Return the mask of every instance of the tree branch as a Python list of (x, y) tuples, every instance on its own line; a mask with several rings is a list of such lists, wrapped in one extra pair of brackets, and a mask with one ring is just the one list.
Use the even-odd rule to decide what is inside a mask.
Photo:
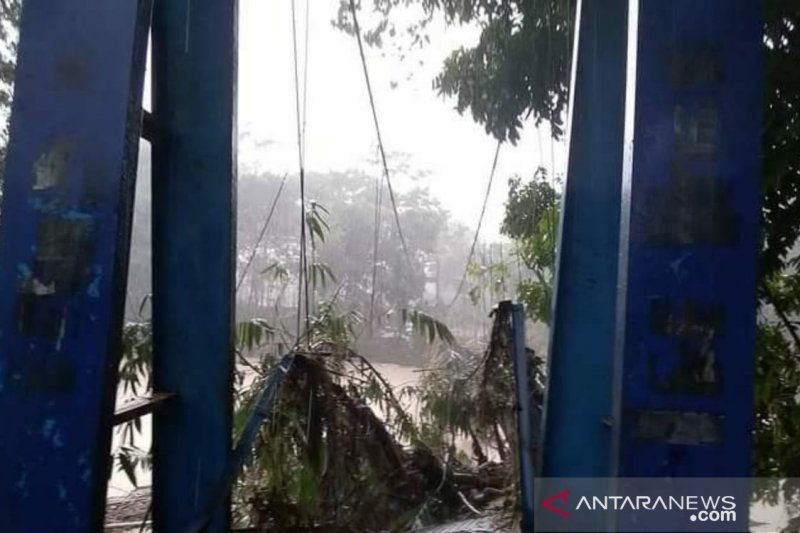
[(771, 291), (765, 283), (761, 283), (761, 292), (769, 303), (775, 309), (776, 313), (792, 338), (797, 350), (800, 351), (800, 339), (791, 320), (789, 318), (785, 311), (777, 301)]

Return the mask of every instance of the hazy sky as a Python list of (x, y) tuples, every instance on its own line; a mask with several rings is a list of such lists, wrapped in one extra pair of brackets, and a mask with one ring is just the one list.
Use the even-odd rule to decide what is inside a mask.
[[(387, 49), (384, 58), (381, 50), (367, 47), (367, 56), (385, 148), (390, 155), (390, 166), (400, 158), (392, 154), (406, 154), (406, 162), (415, 170), (429, 172), (425, 182), (455, 218), (472, 228), (476, 226), (496, 144), (469, 115), (461, 116), (454, 110), (454, 101), (441, 98), (432, 89), (432, 81), (443, 60), (454, 48), (474, 42), (479, 32), (474, 28), (448, 28), (439, 23), (431, 33), (431, 43), (402, 60)], [(291, 0), (240, 0), (239, 133), (250, 135), (240, 144), (240, 163), (243, 168), (254, 167), (276, 173), (297, 173), (297, 157)], [(335, 18), (339, 0), (312, 0), (310, 9), (306, 127), (306, 168), (310, 171), (342, 170), (352, 168), (375, 168), (376, 140), (356, 39), (335, 29), (330, 22)], [(495, 237), (501, 219), (508, 177), (516, 173), (528, 177), (539, 164), (560, 171), (564, 164), (564, 147), (557, 145), (552, 149), (546, 126), (540, 135), (531, 124), (516, 147), (507, 145), (502, 148), (482, 237)], [(296, 0), (301, 86), (302, 86), (306, 0)], [(254, 150), (256, 140), (262, 147)]]

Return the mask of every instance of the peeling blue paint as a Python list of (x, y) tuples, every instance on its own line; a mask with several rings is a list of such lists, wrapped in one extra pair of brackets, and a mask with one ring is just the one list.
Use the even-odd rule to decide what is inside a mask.
[(26, 487), (27, 483), (27, 471), (23, 472), (18, 480), (15, 485), (17, 489), (21, 491), (22, 490)]
[(18, 284), (21, 286), (25, 285), (32, 276), (32, 273), (30, 268), (27, 264), (23, 263), (19, 263), (17, 266), (17, 274)]
[(65, 220), (89, 220), (94, 218), (92, 215), (78, 211), (74, 210), (70, 210), (63, 214), (62, 218)]
[(42, 435), (47, 438), (50, 438), (56, 423), (55, 419), (46, 419), (43, 424), (41, 431)]
[[(746, 477), (750, 470), (752, 429), (758, 232), (761, 164), (761, 43), (760, 0), (656, 1), (641, 2), (629, 28), (632, 38), (638, 33), (634, 81), (629, 85), (625, 153), (623, 223), (620, 248), (625, 261), (620, 270), (618, 331), (615, 364), (614, 474), (623, 477)], [(700, 414), (713, 426), (725, 419), (718, 436), (673, 440), (674, 421)], [(651, 431), (667, 415), (666, 430)], [(703, 134), (685, 134), (690, 129)]]
[[(124, 316), (124, 293), (105, 290), (117, 282), (123, 285), (131, 228), (135, 172), (141, 122), (141, 100), (152, 0), (113, 2), (105, 0), (74, 0), (67, 2), (27, 1), (20, 26), (19, 67), (3, 193), (3, 223), (0, 227), (0, 311), (4, 333), (0, 347), (0, 363), (4, 366), (0, 383), (7, 384), (0, 398), (4, 430), (0, 443), (0, 479), (6, 481), (6, 490), (0, 490), (1, 533), (46, 532), (79, 533), (102, 530), (102, 508), (112, 431), (113, 389), (107, 369), (117, 367), (118, 352), (115, 348)], [(94, 278), (104, 277), (91, 287)]]
[(90, 284), (87, 289), (87, 295), (94, 298), (100, 298), (100, 290), (99, 286), (101, 278), (101, 276), (99, 275), (94, 278)]

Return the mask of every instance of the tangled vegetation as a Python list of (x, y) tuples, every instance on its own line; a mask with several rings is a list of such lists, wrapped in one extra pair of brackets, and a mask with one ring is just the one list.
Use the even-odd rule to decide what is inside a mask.
[[(280, 358), (288, 351), (293, 360), (254, 442), (250, 460), (244, 465), (232, 494), (235, 523), (260, 530), (293, 531), (399, 531), (413, 525), (432, 524), (466, 514), (479, 514), (481, 508), (497, 504), (512, 512), (516, 506), (517, 413), (510, 341), (510, 315), (504, 306), (495, 310), (489, 345), (481, 356), (459, 345), (446, 325), (420, 310), (404, 308), (394, 315), (400, 318), (399, 331), (424, 340), (438, 349), (419, 384), (395, 391), (375, 367), (352, 348), (362, 329), (362, 315), (343, 306), (337, 290), (331, 299), (314, 304), (299, 339), (288, 327), (257, 317), (240, 322), (236, 329), (237, 370), (233, 437), (241, 437), (265, 389)], [(149, 321), (128, 322), (123, 335), (124, 356), (120, 368), (120, 384), (123, 394), (136, 395), (151, 388), (152, 333)], [(150, 468), (150, 452), (136, 447), (139, 419), (120, 426), (121, 444), (115, 452), (118, 467), (136, 485), (136, 473)], [(329, 267), (315, 260), (307, 265), (313, 295), (337, 278)], [(319, 243), (324, 242), (329, 228), (320, 205), (308, 213), (309, 232)], [(530, 351), (532, 373), (530, 378), (536, 404), (541, 407), (543, 390), (540, 360)], [(261, 274), (275, 275), (272, 267)], [(419, 407), (414, 415), (409, 406)]]
[[(438, 344), (440, 351), (418, 386), (394, 390), (370, 362), (350, 349), (360, 315), (339, 312), (333, 303), (324, 303), (312, 319), (307, 348), (291, 350), (294, 360), (267, 419), (260, 429), (248, 463), (240, 474), (233, 496), (235, 522), (262, 530), (293, 531), (399, 531), (409, 526), (436, 523), (494, 505), (514, 511), (516, 500), (516, 403), (514, 399), (508, 312), (495, 310), (490, 343), (480, 357), (456, 345), (445, 325), (417, 311), (401, 313), (411, 329)], [(243, 364), (239, 365), (235, 403), (234, 434), (240, 435), (278, 358), (275, 329), (262, 320), (256, 319), (239, 324), (237, 348)], [(121, 368), (121, 383), (134, 394), (145, 387), (150, 350), (149, 326), (145, 323), (130, 323), (125, 332), (126, 357)], [(117, 450), (118, 466), (135, 482), (136, 469), (149, 468), (149, 452), (135, 447), (136, 421), (122, 427), (123, 445)], [(540, 360), (530, 353), (532, 364), (531, 381), (535, 404), (541, 408), (543, 390)], [(420, 407), (416, 421), (407, 407), (411, 401)]]

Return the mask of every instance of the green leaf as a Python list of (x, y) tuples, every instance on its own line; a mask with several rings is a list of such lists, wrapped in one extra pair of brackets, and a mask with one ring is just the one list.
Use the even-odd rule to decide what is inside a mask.
[(121, 452), (118, 457), (120, 468), (134, 487), (138, 487), (138, 484), (136, 474), (136, 459), (129, 455), (131, 448), (124, 448)]
[(429, 343), (439, 340), (449, 345), (454, 344), (455, 339), (450, 330), (444, 323), (419, 310), (409, 309), (403, 308), (401, 314), (403, 324), (410, 324), (413, 332), (427, 339)]

